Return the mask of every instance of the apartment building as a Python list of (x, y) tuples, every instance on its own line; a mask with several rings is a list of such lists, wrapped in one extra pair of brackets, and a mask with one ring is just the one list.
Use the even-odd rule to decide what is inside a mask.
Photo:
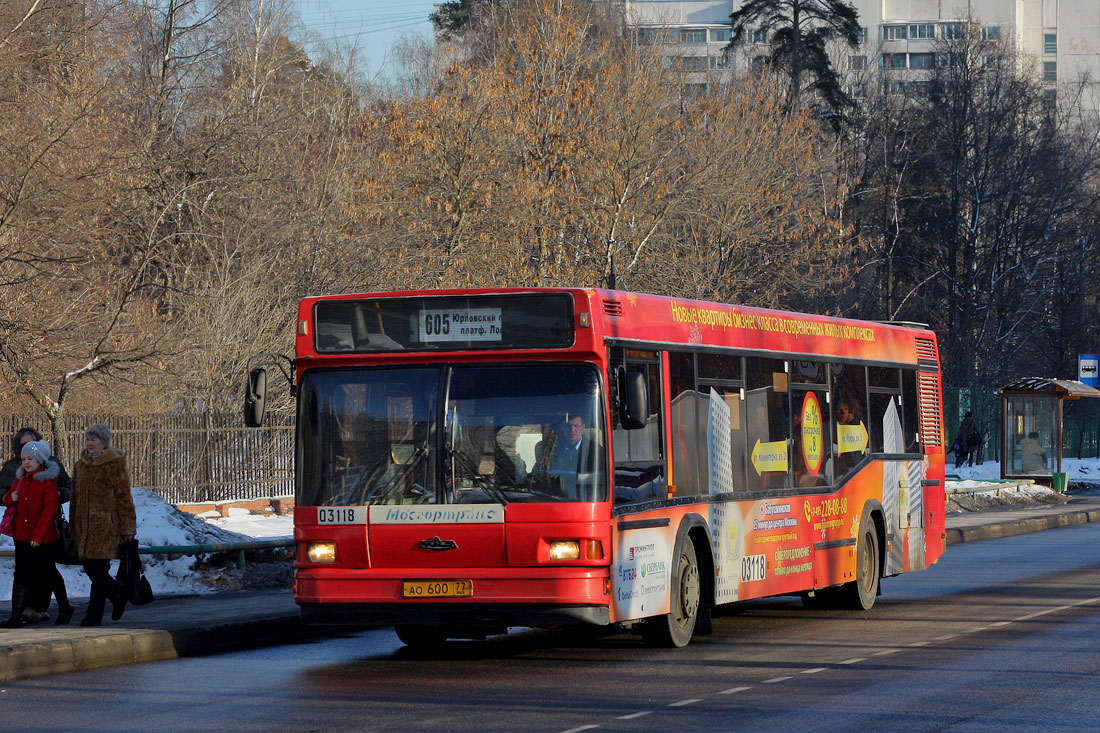
[[(1045, 93), (1052, 102), (1061, 90), (1085, 81), (1084, 106), (1094, 112), (1100, 108), (1100, 0), (849, 0), (859, 13), (863, 34), (861, 49), (838, 49), (835, 68), (847, 72), (880, 71), (884, 84), (899, 89), (918, 82), (922, 72), (943, 61), (933, 52), (937, 40), (955, 37), (969, 27), (980, 27), (984, 38), (1004, 40), (1022, 52), (1045, 86)], [(757, 29), (737, 47), (733, 62), (724, 53), (729, 39), (729, 16), (744, 0), (624, 0), (627, 22), (640, 42), (661, 44), (668, 62), (688, 72), (690, 83), (704, 84), (716, 74), (730, 70), (732, 63), (759, 63), (768, 53), (766, 30)]]

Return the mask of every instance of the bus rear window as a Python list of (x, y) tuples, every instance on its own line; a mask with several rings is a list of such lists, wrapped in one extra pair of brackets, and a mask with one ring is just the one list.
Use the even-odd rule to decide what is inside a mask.
[(472, 350), (542, 348), (568, 348), (574, 343), (574, 303), (569, 293), (540, 293), (535, 294), (390, 298), (318, 301), (314, 309), (316, 349), (318, 353), (348, 353), (439, 350)]

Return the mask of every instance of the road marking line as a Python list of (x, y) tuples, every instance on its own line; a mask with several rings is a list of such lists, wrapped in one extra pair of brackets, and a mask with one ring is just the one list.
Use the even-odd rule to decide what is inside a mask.
[(908, 647), (919, 647), (924, 646), (929, 644), (931, 642), (925, 641), (914, 642), (906, 645)]
[(751, 686), (741, 686), (739, 687), (730, 688), (717, 693), (724, 695), (740, 692), (751, 689)]
[(652, 711), (642, 711), (634, 713), (628, 715), (620, 716), (616, 719), (624, 720), (628, 720), (638, 718), (652, 713)]
[(980, 632), (985, 630), (989, 627), (977, 627), (969, 629), (964, 630), (962, 633), (966, 634), (970, 634)]
[(883, 656), (896, 653), (900, 650), (897, 649), (889, 649), (883, 650), (875, 653), (871, 656)]
[(697, 698), (695, 699), (689, 699), (676, 702), (668, 705), (670, 707), (675, 707), (684, 706), (696, 703), (702, 701), (702, 699)]
[(961, 635), (959, 634), (949, 634), (951, 635), (946, 635), (934, 638), (934, 641), (944, 641), (952, 639)]
[(813, 668), (804, 670), (800, 673), (805, 674), (815, 674), (829, 669), (825, 667), (819, 667), (817, 668)]
[(1028, 620), (1052, 613), (1068, 610), (1078, 606), (1091, 604), (1100, 602), (1100, 597), (1097, 597), (1074, 602), (1070, 604), (1048, 609), (1013, 619), (1015, 622)]
[(594, 729), (599, 727), (599, 725), (586, 725), (559, 732), (562, 733), (578, 733), (582, 731)]
[(765, 680), (760, 684), (771, 684), (780, 682), (788, 680), (793, 678), (790, 676), (781, 676)]
[(853, 658), (839, 662), (837, 663), (840, 665), (846, 665), (855, 664), (866, 660), (866, 658)]
[(1000, 627), (1008, 625), (1009, 625), (1013, 622), (1007, 621), (1003, 621), (1005, 622), (999, 622), (991, 624), (991, 627)]

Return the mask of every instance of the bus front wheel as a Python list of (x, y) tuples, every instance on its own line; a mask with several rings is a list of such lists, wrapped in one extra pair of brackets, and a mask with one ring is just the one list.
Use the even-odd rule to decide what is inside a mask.
[(697, 558), (691, 539), (685, 538), (678, 554), (675, 573), (672, 577), (670, 610), (668, 614), (648, 619), (643, 626), (643, 636), (651, 646), (672, 647), (684, 647), (689, 643), (692, 637), (700, 609), (701, 587)]

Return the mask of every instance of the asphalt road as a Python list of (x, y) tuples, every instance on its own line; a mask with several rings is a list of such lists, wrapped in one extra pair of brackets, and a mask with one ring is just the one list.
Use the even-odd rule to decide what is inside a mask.
[(952, 547), (945, 560), (930, 570), (884, 581), (884, 594), (870, 612), (806, 611), (795, 598), (743, 604), (738, 613), (716, 617), (713, 636), (696, 638), (686, 650), (653, 650), (627, 633), (590, 638), (527, 630), (481, 642), (451, 642), (436, 654), (418, 656), (401, 646), (392, 632), (380, 630), (333, 639), (210, 656), (73, 673), (7, 683), (0, 695), (0, 724), (6, 729), (109, 730), (569, 730), (658, 731), (681, 730), (1095, 730), (1100, 674), (1100, 525), (1092, 524)]

